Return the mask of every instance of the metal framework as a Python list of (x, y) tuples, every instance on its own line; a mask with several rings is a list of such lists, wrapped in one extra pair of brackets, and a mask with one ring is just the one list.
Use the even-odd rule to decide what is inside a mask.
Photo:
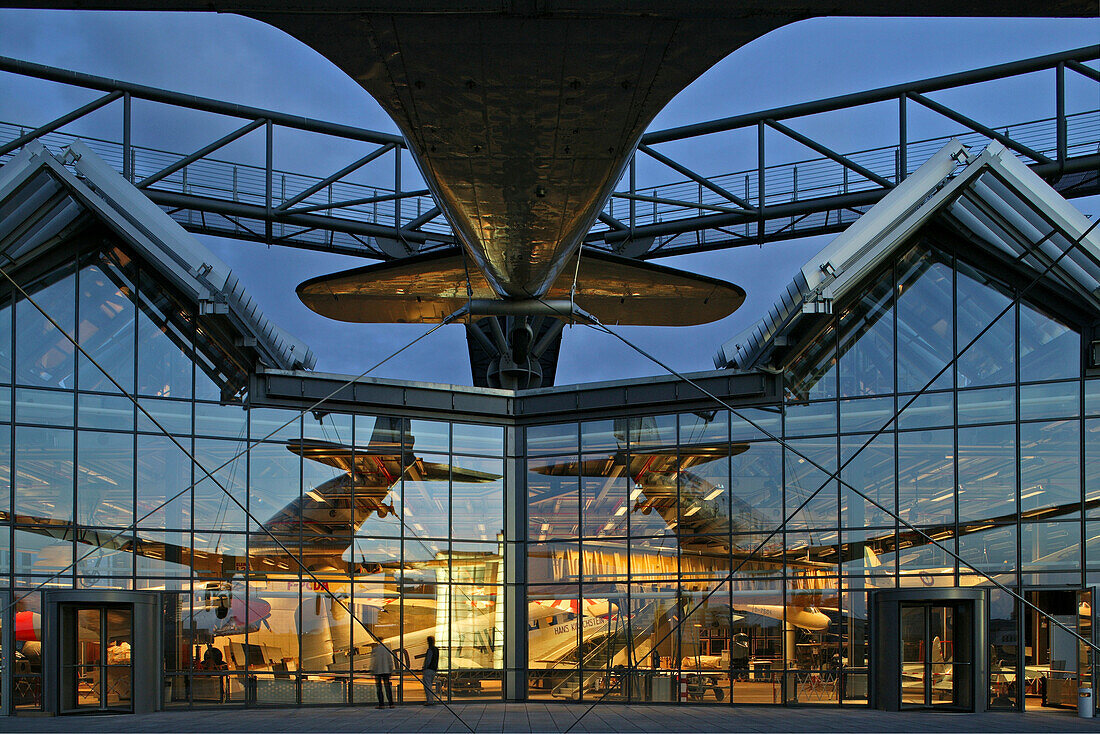
[[(913, 105), (932, 111), (958, 127), (957, 138), (975, 147), (995, 139), (1014, 151), (1067, 198), (1100, 193), (1100, 108), (1069, 115), (1066, 108), (1066, 77), (1071, 73), (1100, 86), (1100, 72), (1085, 63), (1100, 59), (1099, 45), (857, 93), (645, 134), (637, 151), (675, 174), (673, 182), (639, 187), (634, 160), (586, 240), (587, 246), (645, 259), (779, 241), (842, 231), (946, 142), (947, 137), (910, 141), (907, 119)], [(103, 96), (36, 128), (0, 121), (0, 161), (35, 138), (57, 150), (78, 137), (59, 131), (68, 124), (114, 103), (122, 105), (121, 141), (81, 138), (191, 232), (387, 260), (454, 246), (456, 238), (427, 190), (402, 186), (402, 154), (407, 146), (402, 136), (331, 123), (0, 57), (0, 71), (103, 92)], [(930, 97), (932, 93), (1047, 71), (1056, 116), (1007, 126), (973, 119)], [(243, 126), (187, 154), (132, 145), (133, 99), (244, 120)], [(800, 120), (831, 111), (851, 114), (867, 106), (893, 101), (899, 105), (896, 144), (842, 154), (818, 138), (798, 131)], [(365, 147), (362, 155), (328, 176), (312, 176), (274, 168), (276, 127), (319, 134)], [(661, 144), (755, 128), (755, 149), (742, 152), (757, 162), (752, 169), (712, 176), (696, 171), (659, 149)], [(223, 147), (250, 134), (266, 136), (264, 166), (214, 158)], [(806, 148), (815, 156), (789, 163), (768, 164), (768, 137), (776, 135)], [(379, 185), (351, 182), (348, 177), (363, 170)], [(745, 147), (743, 141), (714, 137), (714, 145)]]

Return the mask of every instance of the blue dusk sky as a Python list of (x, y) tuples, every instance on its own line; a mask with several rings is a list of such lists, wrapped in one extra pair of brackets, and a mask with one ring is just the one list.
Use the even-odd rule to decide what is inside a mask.
[[(8, 10), (0, 10), (0, 55), (382, 131), (396, 132), (396, 127), (365, 91), (316, 52), (271, 26), (235, 15)], [(726, 57), (676, 97), (650, 125), (655, 130), (888, 85), (1095, 44), (1100, 40), (1099, 19), (929, 19), (819, 18), (796, 23), (769, 33)], [(233, 269), (270, 319), (308, 343), (318, 355), (317, 370), (355, 374), (427, 330), (414, 325), (358, 325), (333, 322), (308, 311), (293, 294), (296, 285), (307, 278), (369, 263), (359, 259), (208, 237), (200, 238)], [(706, 370), (718, 346), (760, 318), (798, 270), (829, 238), (808, 239), (665, 259), (659, 263), (730, 280), (746, 289), (748, 299), (738, 312), (719, 322), (692, 328), (623, 328), (621, 333), (681, 371)], [(972, 117), (998, 126), (1054, 116), (1053, 71), (932, 96)], [(559, 364), (557, 385), (658, 374), (663, 370), (612, 338), (581, 326), (566, 329)], [(179, 152), (191, 151), (241, 125), (240, 121), (135, 102), (134, 144)], [(373, 376), (471, 384), (464, 329), (449, 325), (375, 372)], [(0, 121), (34, 127), (94, 98), (99, 93), (0, 73)], [(801, 121), (795, 126), (844, 153), (889, 144), (896, 135), (896, 103)], [(276, 167), (322, 177), (362, 155), (362, 149), (305, 134), (287, 134), (277, 139)], [(736, 132), (667, 145), (662, 150), (708, 176), (748, 169), (756, 151)], [(119, 103), (65, 128), (69, 132), (119, 140)], [(957, 128), (921, 109), (910, 114), (910, 139), (956, 133)], [(1067, 101), (1071, 112), (1097, 108), (1096, 85), (1070, 78)], [(262, 138), (245, 139), (215, 154), (220, 158), (254, 163), (262, 154)], [(677, 173), (648, 164), (639, 166), (639, 186), (678, 181)], [(816, 157), (775, 141), (776, 160)], [(1091, 218), (1100, 214), (1100, 196), (1074, 201)], [(359, 173), (384, 185), (389, 171)]]

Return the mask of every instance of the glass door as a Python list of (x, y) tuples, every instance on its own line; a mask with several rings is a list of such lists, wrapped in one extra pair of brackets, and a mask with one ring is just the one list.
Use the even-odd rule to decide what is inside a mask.
[(132, 609), (125, 607), (98, 605), (67, 605), (61, 610), (62, 635), (68, 643), (64, 646), (61, 673), (62, 710), (68, 712), (106, 711), (121, 712), (132, 712)]
[(901, 606), (901, 700), (904, 707), (934, 707), (959, 708), (968, 705), (966, 700), (971, 671), (969, 651), (968, 636), (959, 636), (956, 631), (963, 623), (956, 604), (906, 603)]

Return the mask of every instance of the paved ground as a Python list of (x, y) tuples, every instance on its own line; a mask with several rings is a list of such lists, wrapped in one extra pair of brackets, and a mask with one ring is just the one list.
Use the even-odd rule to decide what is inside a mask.
[[(27, 732), (195, 732), (222, 734), (233, 732), (463, 732), (562, 732), (584, 712), (585, 706), (562, 704), (496, 704), (453, 704), (453, 714), (444, 707), (409, 706), (379, 711), (371, 707), (174, 711), (145, 715), (101, 715), (0, 718), (0, 731)], [(862, 709), (755, 707), (748, 708), (608, 705), (595, 707), (572, 731), (589, 732), (809, 732), (915, 732), (920, 734), (978, 732), (985, 734), (1009, 732), (1100, 732), (1100, 720), (1082, 720), (1070, 711), (1048, 711), (1024, 714), (1010, 713), (964, 714), (941, 712), (887, 713)], [(456, 713), (469, 725), (469, 730), (455, 718)]]

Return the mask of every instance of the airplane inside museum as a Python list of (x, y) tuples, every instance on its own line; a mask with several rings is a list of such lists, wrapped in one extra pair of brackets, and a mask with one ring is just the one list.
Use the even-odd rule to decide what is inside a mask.
[[(421, 2), (409, 13), (388, 2), (174, 2), (103, 3), (104, 8), (236, 12), (279, 28), (333, 62), (377, 101), (401, 131), (393, 136), (2, 58), (0, 71), (99, 90), (105, 97), (43, 127), (0, 126), (0, 715), (68, 714), (257, 706), (377, 705), (371, 655), (382, 644), (393, 654), (399, 702), (427, 701), (419, 675), (432, 637), (441, 651), (433, 692), (444, 702), (482, 700), (865, 706), (884, 710), (1025, 711), (1074, 707), (1100, 673), (1100, 231), (1070, 200), (1100, 194), (1100, 46), (671, 131), (648, 130), (658, 111), (708, 68), (751, 40), (804, 17), (883, 13), (872, 3), (657, 2)], [(419, 324), (465, 330), (469, 354), (443, 356), (474, 377), (469, 386), (321, 372), (310, 345), (277, 326), (197, 233), (349, 254), (378, 261), (301, 281), (295, 296), (311, 311), (338, 322)], [(660, 256), (772, 243), (812, 234), (832, 236), (750, 328), (712, 346), (714, 370), (568, 385), (554, 383), (570, 324), (618, 335), (618, 326), (689, 326), (719, 321), (745, 303), (743, 285), (655, 263)], [(778, 189), (763, 155), (752, 177), (701, 176), (651, 148), (664, 140), (740, 128), (778, 131), (815, 152), (824, 182), (812, 196)], [(909, 142), (873, 155), (842, 155), (792, 128), (797, 117), (901, 97), (958, 123), (958, 135)], [(1057, 81), (1059, 114), (1025, 136), (1001, 132), (928, 98), (935, 91), (1041, 71)], [(129, 140), (133, 99), (246, 118), (245, 127), (193, 153), (158, 158)], [(276, 190), (270, 152), (276, 125), (356, 140), (376, 147), (339, 172)], [(376, 190), (333, 202), (333, 187), (355, 170), (402, 149), (415, 161), (426, 191)], [(214, 152), (251, 132), (267, 131), (267, 168), (252, 170), (259, 189), (216, 189)], [(59, 131), (92, 109), (125, 104), (123, 142), (79, 138)], [(902, 1), (889, 14), (1012, 16), (1019, 4), (993, 0), (957, 6)], [(634, 185), (634, 155), (662, 160), (699, 199)], [(1028, 11), (1043, 16), (1096, 17), (1096, 0), (1064, 0)], [(1091, 89), (1091, 107), (1066, 112), (1066, 84)], [(82, 8), (82, 3), (0, 2), (3, 7)], [(635, 223), (635, 204), (653, 208), (652, 219)]]

